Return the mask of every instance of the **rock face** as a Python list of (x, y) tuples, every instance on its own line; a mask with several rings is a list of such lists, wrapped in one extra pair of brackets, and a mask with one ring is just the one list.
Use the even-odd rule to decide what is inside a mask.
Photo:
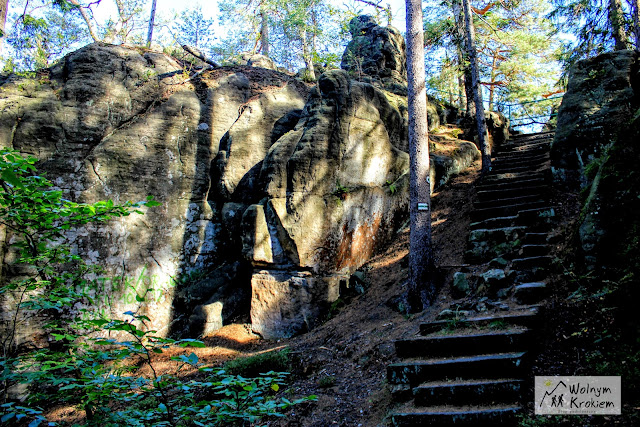
[[(280, 120), (289, 113), (303, 108), (309, 89), (281, 73), (255, 68), (240, 67), (210, 71), (198, 83), (182, 81), (182, 66), (166, 55), (101, 44), (93, 44), (69, 55), (58, 65), (35, 80), (11, 76), (0, 87), (0, 144), (39, 157), (40, 166), (57, 186), (64, 189), (71, 200), (90, 202), (108, 198), (137, 201), (151, 194), (163, 204), (142, 216), (134, 215), (97, 228), (85, 227), (72, 231), (71, 242), (89, 263), (100, 263), (114, 279), (106, 282), (103, 289), (92, 289), (109, 315), (114, 316), (136, 307), (135, 295), (142, 295), (151, 288), (145, 310), (155, 329), (167, 334), (180, 315), (189, 316), (199, 304), (209, 305), (219, 300), (230, 317), (249, 303), (248, 279), (240, 280), (243, 265), (228, 259), (229, 244), (220, 207), (226, 199), (245, 197), (252, 185), (249, 179), (241, 179), (258, 165), (277, 136), (272, 131), (284, 132), (290, 122)], [(231, 281), (209, 279), (196, 287), (209, 290), (208, 294), (189, 292), (188, 287), (208, 273)], [(212, 174), (221, 178), (210, 192)]]
[[(406, 128), (401, 114), (387, 100), (384, 94), (370, 85), (349, 79), (346, 71), (336, 70), (323, 74), (311, 94), (300, 120), (294, 129), (279, 139), (271, 148), (262, 165), (259, 180), (264, 183), (265, 199), (260, 203), (249, 207), (243, 215), (243, 252), (253, 265), (264, 270), (257, 273), (252, 281), (253, 299), (251, 314), (254, 330), (267, 337), (285, 336), (290, 333), (287, 316), (272, 318), (274, 309), (285, 311), (299, 320), (299, 313), (288, 309), (277, 300), (266, 299), (263, 295), (288, 295), (288, 299), (303, 303), (302, 312), (323, 303), (328, 304), (338, 296), (339, 280), (345, 280), (394, 234), (406, 215), (407, 195), (405, 190), (408, 156), (406, 152)], [(329, 299), (311, 299), (307, 295), (322, 295)], [(313, 271), (315, 275), (305, 275), (305, 271)]]
[[(313, 89), (288, 75), (256, 66), (222, 67), (201, 74), (199, 78), (186, 81), (179, 63), (164, 54), (94, 43), (65, 57), (60, 64), (34, 78), (10, 76), (0, 80), (0, 144), (40, 158), (40, 167), (71, 201), (90, 202), (111, 198), (121, 202), (142, 200), (152, 194), (162, 205), (141, 216), (135, 215), (97, 226), (79, 228), (68, 233), (72, 245), (89, 263), (104, 266), (108, 280), (90, 290), (107, 316), (114, 317), (133, 309), (152, 318), (151, 327), (163, 334), (198, 336), (211, 333), (233, 319), (246, 320), (249, 310), (254, 329), (269, 338), (290, 336), (313, 327), (354, 271), (391, 238), (408, 216), (407, 177), (408, 173), (406, 97), (380, 89), (380, 80), (400, 84), (404, 77), (404, 63), (395, 58), (376, 59), (376, 86), (351, 79), (347, 70), (332, 70), (322, 75)], [(462, 143), (453, 158), (434, 157), (431, 183), (440, 185), (480, 156), (472, 143)], [(402, 51), (404, 42), (393, 32), (364, 27), (377, 37), (376, 52)], [(148, 298), (139, 311), (137, 295)], [(10, 265), (11, 251), (3, 259)]]
[(407, 74), (406, 69), (406, 45), (404, 39), (399, 31), (393, 27), (382, 27), (377, 25), (373, 17), (364, 15), (353, 18), (348, 25), (352, 37), (342, 57), (341, 68), (346, 70), (355, 78), (370, 82), (379, 82), (388, 90), (401, 94), (406, 95)]
[(606, 53), (591, 59), (578, 62), (571, 70), (566, 94), (564, 96), (558, 114), (556, 135), (551, 148), (553, 167), (567, 169), (584, 168), (593, 158), (601, 156), (605, 147), (618, 138), (619, 132), (629, 124), (635, 113), (638, 102), (635, 87), (638, 82), (638, 51), (625, 50)]
[(640, 136), (640, 81), (638, 52), (624, 50), (604, 54), (587, 60), (581, 61), (571, 70), (567, 92), (559, 109), (556, 136), (552, 146), (552, 165), (558, 181), (573, 179), (583, 188), (584, 199), (580, 216), (579, 231), (582, 258), (587, 269), (596, 269), (610, 280), (617, 276), (613, 271), (620, 271), (619, 278), (640, 268), (636, 254), (640, 247), (640, 224), (637, 213), (640, 209), (640, 175), (637, 171), (637, 165), (640, 160), (640, 147), (638, 143)]

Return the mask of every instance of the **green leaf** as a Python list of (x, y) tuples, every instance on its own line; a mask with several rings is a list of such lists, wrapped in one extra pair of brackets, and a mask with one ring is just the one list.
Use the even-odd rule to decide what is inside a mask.
[(280, 388), (280, 386), (279, 385), (274, 383), (274, 384), (271, 385), (271, 389), (275, 392), (278, 392)]
[(24, 188), (24, 186), (21, 181), (12, 170), (8, 169), (3, 169), (1, 175), (0, 174), (1, 179), (5, 181), (11, 185), (12, 186), (18, 188)]

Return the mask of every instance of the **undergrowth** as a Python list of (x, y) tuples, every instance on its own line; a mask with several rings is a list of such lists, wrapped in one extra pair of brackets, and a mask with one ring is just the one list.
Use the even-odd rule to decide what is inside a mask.
[[(15, 273), (0, 284), (0, 296), (3, 306), (12, 310), (3, 312), (0, 339), (0, 422), (7, 425), (57, 425), (47, 418), (47, 411), (58, 406), (74, 406), (86, 414), (85, 426), (219, 426), (249, 425), (265, 417), (277, 417), (294, 404), (315, 400), (315, 395), (291, 401), (279, 393), (289, 374), (283, 371), (289, 368), (288, 352), (279, 352), (229, 364), (227, 370), (203, 366), (194, 352), (170, 357), (172, 368), (159, 371), (158, 360), (167, 348), (205, 347), (202, 342), (190, 339), (175, 340), (161, 336), (149, 327), (150, 319), (137, 310), (126, 312), (121, 320), (102, 317), (93, 298), (83, 290), (92, 289), (92, 282), (101, 280), (101, 269), (87, 264), (72, 251), (65, 232), (79, 226), (125, 216), (159, 205), (151, 196), (145, 202), (117, 204), (107, 200), (87, 205), (64, 200), (62, 191), (55, 190), (50, 182), (36, 171), (36, 159), (7, 149), (0, 151), (0, 220), (12, 243), (8, 251), (15, 260), (9, 269)], [(40, 331), (42, 339), (30, 343), (19, 335), (26, 329)], [(186, 369), (198, 371), (200, 375), (185, 376)], [(136, 300), (141, 306), (145, 301), (145, 295), (137, 295)], [(141, 375), (143, 367), (148, 368), (149, 375)]]

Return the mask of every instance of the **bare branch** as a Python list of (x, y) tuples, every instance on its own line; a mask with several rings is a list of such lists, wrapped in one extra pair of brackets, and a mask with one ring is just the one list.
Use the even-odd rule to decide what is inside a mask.
[(182, 47), (185, 51), (193, 56), (214, 67), (221, 67), (218, 63), (211, 59), (205, 56), (199, 49), (189, 46), (185, 44), (186, 45), (182, 45)]

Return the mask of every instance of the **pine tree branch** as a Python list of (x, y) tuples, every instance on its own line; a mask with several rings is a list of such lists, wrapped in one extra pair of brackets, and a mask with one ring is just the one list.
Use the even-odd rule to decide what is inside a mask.
[(193, 56), (214, 67), (220, 67), (220, 64), (219, 64), (213, 60), (205, 56), (199, 49), (191, 47), (185, 44), (186, 45), (182, 45), (183, 50), (184, 50), (188, 53)]

